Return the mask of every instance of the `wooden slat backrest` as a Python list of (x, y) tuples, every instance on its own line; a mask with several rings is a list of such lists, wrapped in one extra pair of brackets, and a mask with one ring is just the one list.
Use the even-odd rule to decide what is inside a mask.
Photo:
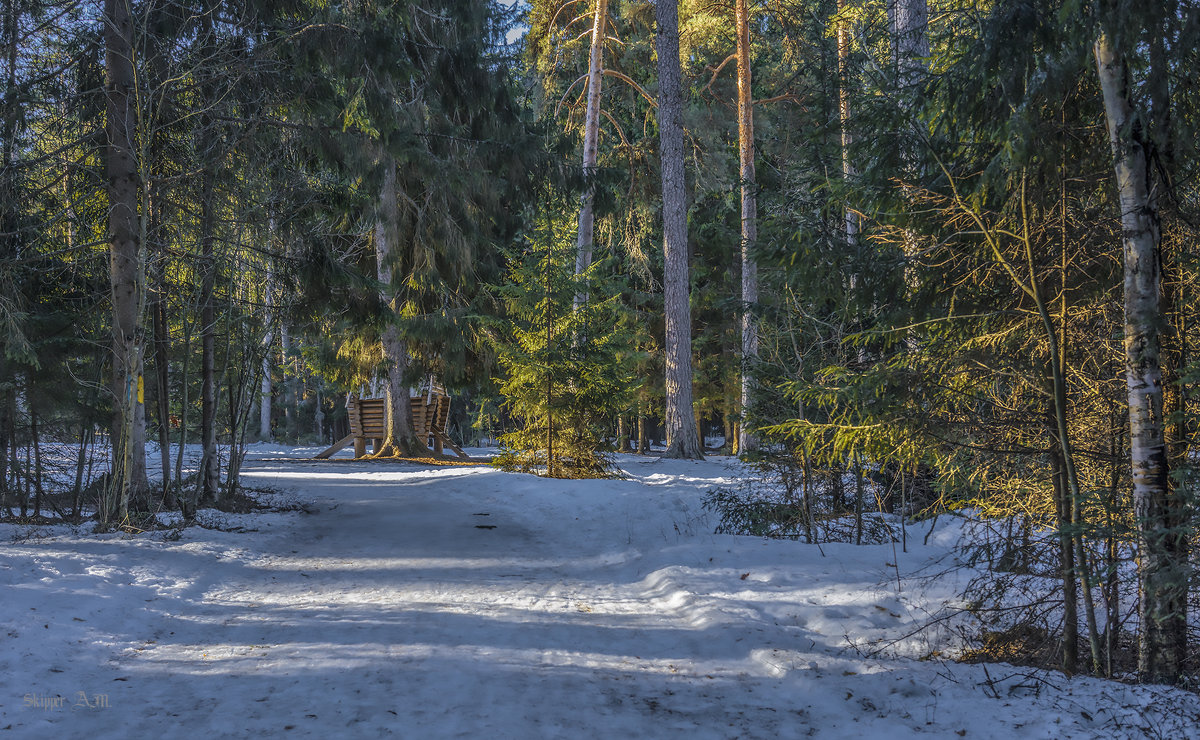
[(414, 427), (414, 430), (419, 437), (427, 435), (429, 431), (427, 410), (423, 403), (424, 397), (411, 397)]
[[(435, 383), (430, 394), (422, 394), (410, 396), (414, 426), (414, 430), (419, 437), (426, 437), (432, 434), (444, 434), (449, 413), (450, 399), (441, 386)], [(358, 398), (351, 396), (347, 403), (347, 407), (351, 433), (356, 437), (371, 439), (384, 437), (386, 430), (386, 398)]]
[(355, 437), (378, 438), (383, 436), (385, 429), (385, 416), (384, 399), (369, 398), (365, 399), (351, 397), (348, 406), (351, 430)]
[(436, 421), (434, 426), (437, 431), (444, 433), (446, 428), (446, 424), (448, 417), (450, 403), (450, 399), (444, 395), (437, 398), (435, 402), (435, 413)]

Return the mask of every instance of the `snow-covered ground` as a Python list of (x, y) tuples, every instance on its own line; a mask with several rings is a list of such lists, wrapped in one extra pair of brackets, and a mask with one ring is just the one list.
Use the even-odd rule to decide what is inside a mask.
[(627, 481), (559, 481), (500, 472), (487, 467), (427, 467), (402, 463), (304, 460), (315, 451), (255, 445), (245, 467), (245, 484), (279, 489), (305, 502), (308, 513), (212, 515), (215, 527), (132, 536), (89, 534), (87, 529), (0, 527), (3, 647), (0, 651), (0, 738), (244, 737), (587, 738), (995, 737), (1200, 737), (1200, 698), (1186, 692), (922, 658), (954, 646), (934, 632), (903, 637), (953, 595), (958, 578), (897, 590), (896, 570), (911, 574), (949, 556), (953, 525), (897, 555), (891, 546), (822, 545), (716, 535), (700, 498), (738, 472), (728, 461), (684, 462), (621, 456)]

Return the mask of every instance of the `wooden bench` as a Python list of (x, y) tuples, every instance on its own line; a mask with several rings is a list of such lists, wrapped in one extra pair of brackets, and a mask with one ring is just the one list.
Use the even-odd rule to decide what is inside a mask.
[[(317, 455), (316, 459), (326, 459), (350, 444), (354, 444), (355, 458), (366, 456), (367, 440), (371, 440), (373, 453), (378, 453), (382, 448), (386, 431), (386, 398), (359, 398), (353, 395), (348, 399), (347, 406), (351, 433)], [(410, 396), (414, 427), (417, 437), (431, 446), (435, 454), (441, 455), (445, 447), (452, 449), (459, 457), (469, 459), (468, 455), (450, 440), (445, 431), (450, 405), (450, 398), (440, 386), (434, 384), (427, 393)]]

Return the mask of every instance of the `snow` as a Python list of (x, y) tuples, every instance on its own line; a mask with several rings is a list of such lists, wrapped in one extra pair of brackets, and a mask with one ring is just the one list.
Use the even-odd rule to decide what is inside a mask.
[(434, 467), (405, 463), (308, 460), (318, 449), (253, 444), (244, 469), (244, 482), (305, 504), (305, 511), (239, 515), (210, 512), (206, 526), (138, 535), (94, 534), (86, 527), (0, 527), (3, 640), (0, 729), (17, 738), (175, 736), (180, 728), (204, 737), (540, 737), (835, 738), (972, 737), (981, 738), (1200, 737), (1200, 698), (1180, 690), (1120, 684), (998, 665), (964, 665), (942, 660), (956, 645), (950, 632), (912, 630), (954, 597), (966, 572), (927, 582), (895, 577), (949, 568), (955, 525), (910, 539), (908, 554), (884, 546), (821, 545), (720, 535), (699, 503), (706, 489), (731, 483), (741, 471), (726, 458), (692, 462), (620, 456), (626, 480), (566, 481), (504, 473), (482, 465)]

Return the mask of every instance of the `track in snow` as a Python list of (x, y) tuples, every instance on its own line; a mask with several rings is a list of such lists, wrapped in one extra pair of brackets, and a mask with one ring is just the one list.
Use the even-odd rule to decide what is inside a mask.
[[(179, 541), (66, 534), (5, 544), (6, 638), (0, 659), (8, 685), (0, 696), (0, 727), (19, 737), (113, 737), (176, 735), (181, 727), (207, 736), (412, 737), (960, 737), (1140, 737), (1159, 729), (1172, 738), (1195, 730), (1200, 710), (1194, 695), (1051, 676), (1053, 684), (1034, 691), (1022, 671), (864, 656), (853, 647), (899, 637), (938, 599), (937, 593), (897, 593), (890, 572), (891, 548), (804, 545), (715, 535), (699, 504), (701, 493), (732, 474), (721, 465), (624, 458), (630, 481), (556, 481), (474, 468), (264, 459), (247, 463), (245, 481), (295, 490), (318, 513), (240, 517), (241, 533), (190, 528)], [(919, 637), (898, 643), (895, 652), (916, 657), (942, 646)], [(915, 568), (946, 551), (943, 545), (902, 557), (901, 567)], [(76, 707), (80, 693), (107, 697), (108, 708)], [(65, 707), (42, 707), (37, 698), (64, 697)]]

